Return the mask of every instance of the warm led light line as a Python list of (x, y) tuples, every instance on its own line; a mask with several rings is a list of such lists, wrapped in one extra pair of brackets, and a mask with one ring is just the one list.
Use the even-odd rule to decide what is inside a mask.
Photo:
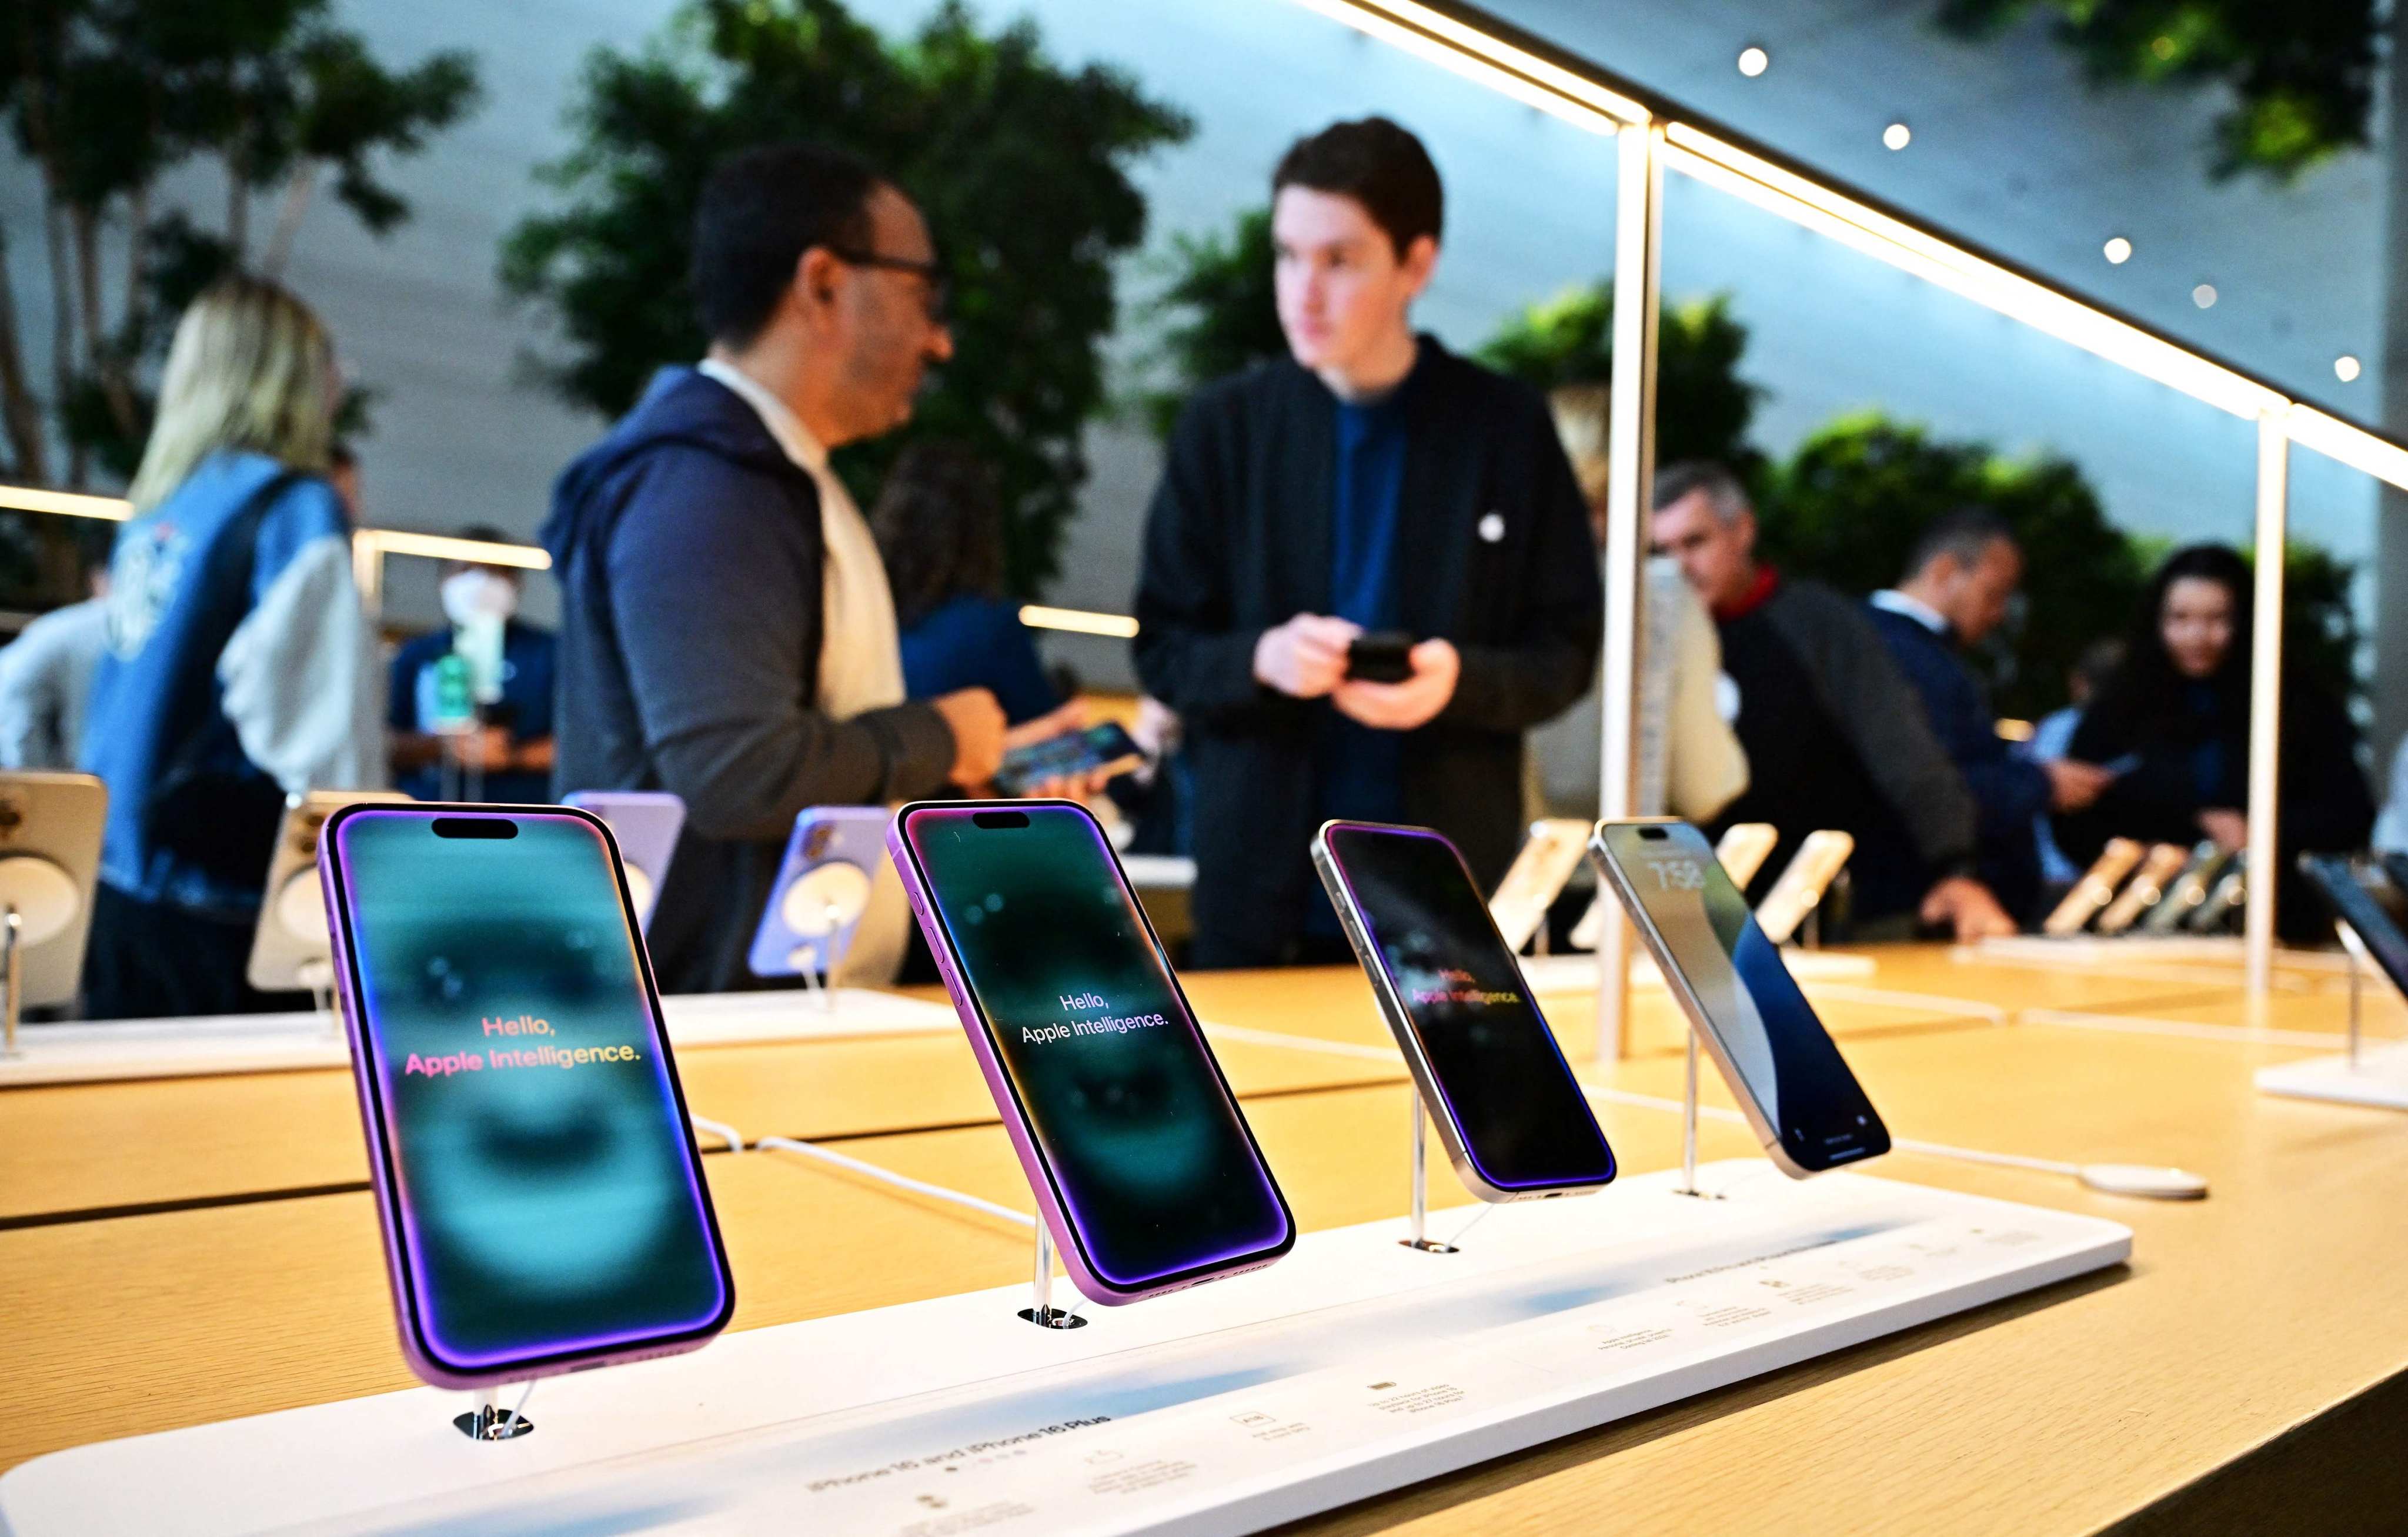
[(1602, 123), (1663, 124), (1666, 164), (1682, 173), (2196, 399), (2253, 421), (2272, 414), (2288, 440), (2395, 486), (2408, 490), (2408, 446), (2300, 401), (2244, 369), (2227, 364), (1967, 242), (1930, 228), (1876, 200), (1786, 163), (1771, 151), (1457, 0), (1295, 0), (1300, 4), (1529, 105), (1595, 130)]
[(1139, 624), (1133, 616), (1029, 604), (1019, 610), (1020, 621), (1027, 626), (1120, 639), (1133, 638), (1139, 632)]

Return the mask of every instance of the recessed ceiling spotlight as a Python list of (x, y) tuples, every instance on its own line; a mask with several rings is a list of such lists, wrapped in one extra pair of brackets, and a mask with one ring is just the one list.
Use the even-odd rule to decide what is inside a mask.
[(2129, 259), (2133, 251), (2132, 244), (2128, 238), (2118, 236), (2107, 240), (2102, 249), (2106, 260), (2112, 265), (2122, 265)]
[(2211, 283), (2202, 282), (2194, 287), (2191, 295), (2196, 306), (2202, 309), (2213, 308), (2219, 297), (2216, 288)]
[(2345, 383), (2355, 381), (2361, 374), (2361, 364), (2355, 355), (2344, 354), (2336, 358), (2333, 366), (2335, 374), (2341, 381)]
[(1743, 77), (1753, 79), (1760, 76), (1769, 68), (1770, 57), (1768, 52), (1763, 47), (1751, 44), (1742, 49), (1737, 57), (1737, 68)]
[(1893, 122), (1885, 128), (1882, 136), (1884, 146), (1892, 151), (1901, 151), (1912, 142), (1912, 131), (1904, 122)]

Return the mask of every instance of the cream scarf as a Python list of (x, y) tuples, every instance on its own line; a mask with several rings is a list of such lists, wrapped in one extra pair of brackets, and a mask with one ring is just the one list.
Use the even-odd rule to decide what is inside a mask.
[[(732, 365), (711, 357), (699, 364), (699, 372), (722, 383), (751, 406), (788, 457), (811, 477), (817, 488), (823, 536), (823, 634), (817, 682), (818, 706), (824, 714), (839, 720), (905, 701), (897, 625), (888, 579), (868, 524), (839, 478), (830, 468), (827, 452), (779, 396)], [(876, 985), (891, 983), (900, 968), (910, 923), (907, 902), (890, 863), (882, 861), (874, 878), (871, 898), (835, 981)]]

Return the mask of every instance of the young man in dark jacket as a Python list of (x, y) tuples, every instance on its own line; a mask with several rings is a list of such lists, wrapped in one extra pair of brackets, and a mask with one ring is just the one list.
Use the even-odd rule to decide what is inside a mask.
[[(1601, 591), (1584, 507), (1541, 398), (1412, 333), (1408, 313), (1437, 264), (1443, 202), (1438, 174), (1417, 138), (1376, 117), (1336, 124), (1292, 146), (1273, 176), (1277, 303), (1292, 357), (1205, 387), (1182, 412), (1150, 513), (1137, 606), (1140, 678), (1184, 721), (1194, 771), (1195, 964), (1219, 967), (1343, 959), (1349, 952), (1309, 866), (1308, 840), (1323, 819), (1338, 817), (1428, 824), (1455, 840), (1484, 888), (1499, 879), (1521, 840), (1523, 733), (1574, 703), (1588, 687), (1602, 633)], [(1348, 677), (1350, 642), (1382, 630), (1410, 636), (1409, 676), (1393, 683)]]
[(563, 591), (555, 789), (666, 789), (684, 797), (688, 819), (648, 935), (663, 991), (717, 991), (744, 983), (743, 958), (796, 814), (809, 805), (877, 803), (988, 779), (1004, 747), (1002, 711), (982, 688), (906, 703), (891, 599), (867, 525), (826, 465), (828, 450), (900, 426), (928, 362), (950, 356), (929, 233), (909, 199), (856, 160), (796, 144), (746, 151), (721, 167), (704, 189), (697, 216), (691, 281), (711, 352), (700, 367), (663, 369), (635, 409), (561, 476), (542, 538)]
[(1850, 866), (1854, 915), (1862, 924), (1904, 937), (1919, 924), (1948, 928), (1959, 941), (2014, 932), (2015, 925), (1975, 874), (1978, 810), (1965, 782), (1935, 739), (1917, 699), (1859, 605), (1817, 582), (1785, 578), (1755, 559), (1756, 518), (1737, 480), (1718, 465), (1690, 464), (1669, 467), (1656, 480), (1651, 536), (1657, 551), (1673, 555), (1715, 618), (1738, 707), (1734, 725), (1750, 762), (1750, 786), (1723, 814), (1726, 822), (1769, 822), (1781, 836), (1754, 889), (1769, 887), (1804, 836), (1822, 827), (1848, 831), (1857, 846)]
[(1921, 700), (1931, 730), (1960, 772), (1978, 808), (1978, 873), (2010, 912), (2026, 922), (2036, 921), (2042, 890), (2035, 819), (2053, 810), (2075, 811), (2093, 802), (2114, 777), (2097, 766), (2063, 759), (2042, 763), (2014, 755), (1999, 735), (1987, 689), (1963, 661), (1962, 648), (1979, 645), (2003, 620), (2024, 571), (2021, 552), (2004, 521), (1976, 508), (1944, 513), (1923, 530), (1898, 586), (1873, 594), (1869, 601), (1870, 618)]

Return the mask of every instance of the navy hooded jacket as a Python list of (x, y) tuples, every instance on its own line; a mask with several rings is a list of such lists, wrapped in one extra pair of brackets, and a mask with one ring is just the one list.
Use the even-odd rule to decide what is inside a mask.
[(952, 733), (932, 706), (915, 701), (835, 721), (815, 707), (823, 626), (823, 532), (816, 487), (738, 395), (694, 368), (662, 369), (634, 410), (560, 476), (541, 537), (562, 593), (554, 790), (667, 790), (684, 798), (688, 816), (647, 938), (658, 983), (665, 992), (722, 991), (748, 984), (743, 957), (767, 900), (794, 817), (811, 805), (877, 803), (931, 794), (944, 783), (954, 757)]

